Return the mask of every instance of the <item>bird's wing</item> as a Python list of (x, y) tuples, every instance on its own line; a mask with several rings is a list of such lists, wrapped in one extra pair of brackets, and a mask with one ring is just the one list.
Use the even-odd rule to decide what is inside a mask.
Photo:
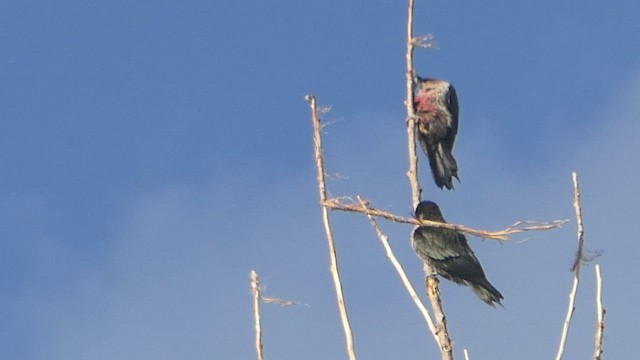
[(473, 251), (468, 245), (467, 241), (464, 235), (456, 232), (455, 246), (458, 250), (457, 251), (461, 255), (442, 264), (442, 267), (446, 269), (449, 274), (455, 277), (459, 277), (464, 279), (476, 281), (483, 279), (485, 279), (485, 275), (480, 263)]
[(450, 84), (449, 88), (446, 99), (445, 98), (447, 108), (451, 116), (449, 127), (449, 131), (444, 141), (445, 145), (446, 145), (450, 151), (453, 147), (456, 135), (458, 131), (459, 113), (459, 109), (458, 98), (457, 93), (454, 87)]
[(414, 244), (415, 250), (422, 259), (434, 261), (445, 261), (460, 257), (461, 255), (458, 246), (452, 246), (452, 241), (454, 242), (458, 241), (454, 237), (458, 234), (454, 231), (446, 229), (427, 227), (420, 227), (414, 231)]
[(473, 279), (484, 278), (484, 272), (478, 260), (468, 244), (464, 235), (453, 230), (436, 228), (421, 227), (417, 229), (414, 235), (414, 241), (417, 242), (414, 246), (421, 258), (428, 259), (445, 275), (452, 277), (452, 280), (459, 282), (457, 278), (466, 279)]

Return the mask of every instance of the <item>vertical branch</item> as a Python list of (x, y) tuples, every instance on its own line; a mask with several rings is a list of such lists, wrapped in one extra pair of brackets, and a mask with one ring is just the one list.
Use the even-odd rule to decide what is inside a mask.
[(258, 275), (253, 269), (250, 274), (251, 286), (253, 301), (254, 322), (255, 336), (255, 347), (257, 356), (257, 360), (263, 360), (263, 354), (262, 335), (260, 319), (260, 297), (259, 280)]
[(601, 278), (600, 267), (597, 263), (595, 267), (596, 277), (596, 314), (597, 318), (595, 336), (595, 346), (593, 358), (595, 360), (601, 360), (603, 351), (602, 349), (604, 326), (604, 318), (606, 311), (603, 307), (602, 302), (602, 297), (601, 293), (602, 289), (602, 283)]
[[(407, 115), (407, 137), (409, 164), (409, 169), (407, 173), (408, 180), (411, 188), (413, 208), (417, 206), (420, 201), (421, 195), (421, 189), (419, 184), (417, 168), (418, 160), (416, 152), (415, 125), (416, 119), (413, 106), (413, 95), (414, 79), (413, 56), (415, 41), (413, 34), (413, 18), (414, 0), (408, 0), (407, 23), (406, 54), (406, 94), (405, 103)], [(453, 359), (453, 353), (439, 294), (438, 281), (433, 272), (429, 264), (425, 263), (425, 267), (427, 294), (430, 300), (436, 322), (436, 333), (438, 337), (438, 344), (441, 351), (442, 359)]]
[(562, 359), (566, 344), (566, 342), (572, 317), (575, 310), (575, 299), (578, 287), (581, 266), (583, 259), (584, 237), (584, 233), (581, 210), (580, 199), (580, 194), (577, 176), (576, 172), (572, 172), (572, 176), (574, 191), (574, 197), (573, 204), (575, 211), (577, 222), (577, 229), (578, 247), (572, 270), (574, 274), (572, 288), (569, 295), (569, 299), (567, 311), (561, 335), (560, 343), (558, 349), (556, 360)]
[(316, 166), (316, 172), (323, 222), (328, 244), (329, 255), (330, 259), (330, 271), (332, 275), (339, 310), (344, 331), (347, 351), (350, 360), (355, 360), (356, 357), (352, 333), (346, 309), (343, 295), (342, 286), (338, 270), (337, 258), (332, 231), (330, 226), (328, 210), (325, 205), (327, 198), (326, 192), (325, 173), (322, 153), (321, 134), (320, 136), (321, 128), (320, 121), (316, 104), (316, 100), (314, 96), (308, 95), (304, 97), (309, 103), (311, 111), (311, 116), (313, 127), (314, 153)]
[(408, 0), (407, 30), (406, 49), (405, 59), (406, 61), (406, 93), (405, 104), (407, 115), (407, 137), (409, 164), (409, 168), (406, 175), (410, 184), (412, 196), (412, 203), (414, 210), (420, 201), (421, 195), (421, 190), (417, 174), (417, 168), (418, 160), (416, 150), (415, 130), (416, 126), (416, 119), (413, 104), (413, 99), (414, 77), (415, 73), (413, 65), (413, 56), (415, 40), (413, 36), (413, 16), (414, 0)]
[(433, 273), (430, 264), (426, 263), (423, 264), (426, 277), (425, 281), (427, 290), (427, 294), (430, 301), (436, 322), (436, 332), (438, 336), (442, 359), (445, 360), (453, 360), (453, 351), (446, 323), (446, 318), (442, 309), (439, 287), (439, 281)]
[(579, 186), (576, 172), (572, 172), (572, 178), (574, 190), (574, 199), (573, 204), (575, 212), (577, 224), (577, 231), (578, 247), (575, 258), (574, 263), (571, 270), (576, 273), (579, 273), (581, 264), (584, 257), (583, 255), (584, 251), (584, 233), (582, 216), (581, 212), (580, 195)]

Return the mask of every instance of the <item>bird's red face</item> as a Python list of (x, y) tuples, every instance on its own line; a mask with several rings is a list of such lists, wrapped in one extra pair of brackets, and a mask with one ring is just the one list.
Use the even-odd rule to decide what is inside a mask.
[(435, 110), (435, 106), (433, 102), (433, 93), (432, 89), (428, 89), (422, 88), (414, 98), (414, 105), (417, 112), (430, 112)]

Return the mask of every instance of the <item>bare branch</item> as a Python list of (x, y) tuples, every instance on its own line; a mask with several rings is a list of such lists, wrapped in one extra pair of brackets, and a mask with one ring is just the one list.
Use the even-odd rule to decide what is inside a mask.
[(595, 267), (596, 277), (596, 314), (597, 318), (595, 336), (595, 346), (593, 358), (595, 360), (601, 360), (603, 352), (602, 346), (603, 342), (604, 323), (604, 319), (606, 312), (602, 304), (602, 283), (600, 269), (600, 265), (596, 263)]
[[(413, 20), (414, 0), (408, 0), (406, 51), (405, 57), (406, 63), (406, 91), (405, 104), (407, 115), (406, 126), (407, 124), (407, 141), (409, 168), (406, 175), (409, 182), (412, 194), (412, 199), (413, 209), (417, 206), (420, 201), (422, 191), (419, 184), (417, 167), (418, 165), (418, 158), (416, 152), (415, 130), (416, 126), (416, 118), (413, 106), (413, 95), (415, 72), (413, 65), (413, 57), (414, 47), (417, 42), (413, 35)], [(427, 286), (427, 294), (431, 303), (436, 322), (436, 332), (438, 336), (437, 342), (441, 352), (442, 360), (453, 359), (453, 353), (451, 343), (447, 329), (444, 314), (442, 310), (439, 294), (438, 283), (428, 263), (424, 263)]]
[(577, 224), (577, 228), (578, 248), (576, 252), (576, 255), (571, 271), (578, 273), (580, 265), (584, 259), (584, 232), (581, 212), (580, 199), (580, 195), (578, 181), (576, 172), (572, 172), (572, 177), (574, 189), (574, 200), (573, 204), (576, 216)]
[(574, 191), (574, 199), (573, 204), (575, 211), (577, 222), (577, 229), (578, 247), (575, 260), (571, 270), (574, 274), (572, 288), (569, 294), (569, 299), (567, 311), (564, 322), (557, 354), (556, 356), (556, 360), (562, 359), (566, 344), (566, 342), (572, 317), (575, 310), (575, 299), (579, 283), (579, 278), (581, 266), (583, 260), (584, 246), (584, 234), (580, 202), (580, 194), (577, 176), (576, 172), (572, 172), (572, 176)]
[(405, 104), (407, 115), (407, 129), (409, 168), (406, 174), (411, 188), (413, 209), (417, 206), (420, 201), (421, 194), (421, 190), (417, 173), (418, 160), (416, 150), (415, 132), (416, 124), (416, 118), (413, 105), (413, 95), (415, 72), (413, 65), (413, 56), (415, 40), (413, 36), (413, 18), (414, 0), (408, 0), (407, 28), (406, 51), (405, 59), (406, 61), (406, 93)]
[[(411, 298), (425, 319), (429, 329), (437, 344), (438, 342), (438, 336), (433, 322), (426, 308), (415, 291), (401, 265), (398, 261), (393, 252), (388, 241), (388, 237), (384, 235), (378, 226), (377, 223), (372, 215), (366, 214), (381, 243), (385, 250), (386, 255), (396, 270), (403, 284), (407, 290)], [(367, 207), (366, 202), (358, 198), (362, 206)]]
[(446, 223), (442, 223), (426, 220), (418, 220), (414, 218), (403, 217), (387, 212), (366, 206), (359, 203), (346, 203), (340, 200), (345, 198), (343, 198), (330, 198), (325, 201), (324, 205), (329, 209), (360, 213), (373, 216), (380, 217), (393, 222), (404, 223), (420, 226), (430, 226), (449, 229), (467, 233), (482, 238), (500, 240), (508, 240), (508, 235), (530, 231), (548, 230), (558, 228), (564, 224), (569, 220), (557, 220), (541, 223), (529, 221), (518, 221), (503, 230), (495, 231), (477, 230), (461, 225)]
[(327, 239), (330, 262), (330, 271), (332, 275), (339, 311), (345, 336), (346, 348), (350, 360), (356, 360), (356, 355), (353, 340), (353, 336), (349, 321), (344, 299), (341, 282), (338, 269), (337, 257), (331, 228), (328, 214), (328, 210), (325, 204), (327, 199), (326, 191), (324, 161), (323, 161), (321, 139), (321, 126), (315, 97), (307, 94), (304, 98), (309, 102), (311, 113), (311, 117), (313, 128), (314, 151), (316, 167), (316, 175), (317, 179), (323, 223)]
[(468, 351), (467, 349), (463, 349), (464, 353), (465, 360), (470, 360), (469, 356)]
[(447, 327), (446, 318), (442, 309), (441, 299), (439, 289), (439, 280), (432, 271), (430, 264), (426, 262), (422, 264), (425, 274), (425, 280), (427, 295), (431, 303), (433, 313), (436, 320), (436, 332), (438, 336), (442, 359), (445, 360), (453, 360), (453, 350)]
[(263, 354), (262, 335), (260, 319), (260, 297), (259, 280), (258, 275), (255, 270), (252, 270), (250, 274), (251, 286), (253, 301), (254, 322), (255, 336), (255, 347), (258, 360), (263, 360)]

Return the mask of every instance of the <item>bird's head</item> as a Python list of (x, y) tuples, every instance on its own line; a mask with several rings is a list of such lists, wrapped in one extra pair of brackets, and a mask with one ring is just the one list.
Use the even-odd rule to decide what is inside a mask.
[(431, 201), (422, 201), (417, 205), (415, 212), (415, 217), (419, 220), (427, 220), (441, 222), (445, 222), (445, 221), (438, 206), (435, 202)]
[(418, 90), (421, 91), (430, 92), (445, 93), (450, 88), (450, 83), (442, 80), (426, 78), (418, 78), (419, 80), (418, 85), (419, 83)]

